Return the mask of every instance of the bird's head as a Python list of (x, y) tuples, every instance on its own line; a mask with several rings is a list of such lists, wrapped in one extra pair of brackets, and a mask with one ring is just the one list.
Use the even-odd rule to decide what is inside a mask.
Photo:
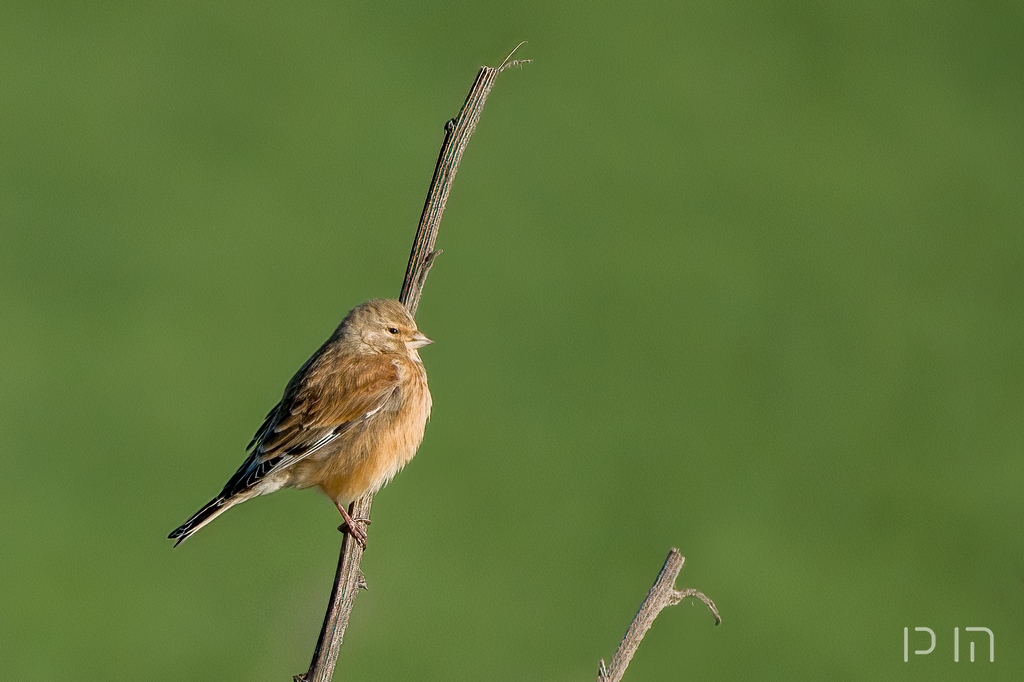
[(399, 301), (392, 299), (373, 299), (358, 306), (351, 311), (339, 327), (339, 332), (355, 341), (368, 350), (381, 353), (413, 353), (418, 349), (433, 342), (419, 330), (414, 320), (405, 307)]

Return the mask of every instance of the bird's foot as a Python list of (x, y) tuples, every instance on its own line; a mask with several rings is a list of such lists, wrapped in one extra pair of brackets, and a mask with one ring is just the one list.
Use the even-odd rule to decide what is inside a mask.
[(338, 508), (344, 518), (344, 523), (339, 527), (339, 531), (349, 534), (359, 545), (362, 550), (366, 550), (367, 538), (367, 526), (372, 522), (368, 519), (362, 518), (353, 518), (343, 507), (339, 506)]

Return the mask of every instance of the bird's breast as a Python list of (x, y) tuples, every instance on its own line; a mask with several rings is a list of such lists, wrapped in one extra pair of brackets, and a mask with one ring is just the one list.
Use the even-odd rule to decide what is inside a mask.
[(400, 381), (391, 402), (363, 423), (356, 426), (340, 440), (339, 446), (317, 464), (316, 483), (332, 499), (345, 505), (367, 492), (376, 492), (386, 485), (413, 457), (421, 444), (432, 404), (424, 368), (421, 363), (409, 360), (399, 364)]

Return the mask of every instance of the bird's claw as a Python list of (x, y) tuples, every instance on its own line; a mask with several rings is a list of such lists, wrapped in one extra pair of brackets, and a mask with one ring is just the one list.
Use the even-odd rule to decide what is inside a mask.
[(349, 534), (359, 545), (362, 550), (366, 550), (367, 538), (367, 526), (371, 523), (370, 519), (362, 518), (353, 518), (347, 512), (343, 511), (344, 523), (337, 528), (340, 532)]

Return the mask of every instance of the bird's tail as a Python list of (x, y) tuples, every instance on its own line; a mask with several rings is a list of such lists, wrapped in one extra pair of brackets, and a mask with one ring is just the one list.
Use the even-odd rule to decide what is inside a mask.
[(244, 500), (241, 496), (230, 496), (218, 495), (204, 506), (179, 527), (170, 533), (168, 537), (176, 540), (175, 547), (234, 505)]

